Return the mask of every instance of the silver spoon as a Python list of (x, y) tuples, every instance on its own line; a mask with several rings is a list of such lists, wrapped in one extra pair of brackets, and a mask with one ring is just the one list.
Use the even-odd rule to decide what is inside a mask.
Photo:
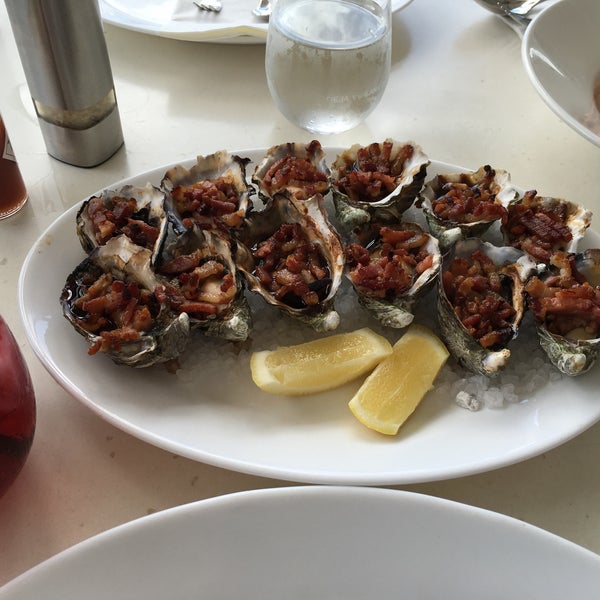
[(253, 14), (258, 17), (268, 18), (271, 13), (271, 7), (270, 0), (260, 0), (258, 4), (252, 11)]
[(522, 24), (526, 24), (530, 21), (526, 16), (533, 8), (546, 0), (474, 0), (481, 6), (497, 14), (510, 17)]

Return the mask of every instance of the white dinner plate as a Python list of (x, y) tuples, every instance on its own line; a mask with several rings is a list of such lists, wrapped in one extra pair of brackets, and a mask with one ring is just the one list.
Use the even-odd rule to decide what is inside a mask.
[[(148, 34), (182, 40), (239, 44), (248, 43), (265, 43), (267, 33), (268, 21), (254, 16), (251, 11), (259, 0), (224, 0), (222, 10), (218, 13), (199, 10), (191, 0), (147, 0), (142, 3), (137, 0), (98, 0), (104, 22), (120, 27)], [(392, 0), (392, 11), (396, 12), (410, 4), (413, 0)]]
[[(76, 205), (61, 215), (41, 236), (26, 257), (19, 280), (19, 305), (27, 336), (38, 358), (61, 386), (107, 421), (139, 438), (164, 449), (195, 460), (233, 470), (292, 481), (312, 483), (372, 485), (412, 483), (446, 479), (489, 470), (527, 459), (569, 440), (599, 420), (600, 365), (585, 375), (545, 384), (520, 401), (497, 410), (486, 409), (474, 413), (459, 407), (440, 387), (428, 395), (397, 436), (387, 437), (369, 430), (356, 420), (346, 405), (361, 382), (353, 382), (333, 391), (301, 397), (285, 397), (265, 394), (253, 384), (248, 363), (251, 351), (296, 343), (315, 335), (309, 327), (288, 321), (255, 294), (247, 294), (255, 314), (251, 345), (241, 349), (228, 342), (197, 335), (184, 355), (178, 376), (167, 373), (163, 368), (135, 369), (117, 366), (105, 356), (87, 356), (87, 343), (63, 316), (58, 297), (68, 275), (85, 256), (75, 233)], [(378, 323), (359, 307), (349, 290), (342, 299), (340, 331), (366, 326), (378, 330)], [(166, 166), (109, 186), (159, 184), (166, 170)], [(427, 175), (461, 171), (461, 167), (432, 161)], [(247, 166), (249, 175), (266, 149), (237, 152), (255, 161)], [(600, 248), (599, 235), (588, 231), (587, 241)], [(395, 342), (401, 333), (388, 329), (385, 333)], [(327, 148), (329, 161), (340, 149)]]
[(534, 526), (496, 513), (429, 496), (389, 489), (313, 486), (241, 492), (188, 504), (144, 517), (98, 535), (67, 550), (28, 571), (0, 589), (0, 600), (32, 598), (97, 600), (135, 598), (151, 599), (272, 600), (353, 600), (398, 598), (419, 599), (476, 600), (526, 599), (531, 600), (597, 599), (600, 576), (600, 556)]
[(600, 17), (600, 2), (596, 0), (558, 0), (540, 12), (525, 31), (522, 47), (522, 59), (528, 75), (537, 92), (548, 106), (567, 124), (586, 139), (600, 147)]

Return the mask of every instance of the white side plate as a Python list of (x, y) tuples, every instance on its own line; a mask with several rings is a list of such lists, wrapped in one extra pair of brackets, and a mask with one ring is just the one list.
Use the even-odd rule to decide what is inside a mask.
[[(222, 10), (218, 13), (199, 10), (191, 0), (147, 0), (142, 3), (137, 0), (98, 0), (103, 20), (109, 24), (139, 32), (180, 40), (237, 44), (251, 44), (264, 43), (266, 39), (268, 22), (251, 14), (251, 10), (259, 0), (224, 0)], [(407, 6), (413, 0), (392, 0), (392, 10), (396, 12)]]
[(307, 600), (357, 600), (385, 598), (485, 600), (528, 599), (534, 600), (597, 599), (600, 576), (600, 557), (578, 546), (532, 526), (498, 514), (425, 495), (385, 489), (314, 486), (243, 492), (177, 507), (125, 524), (81, 543), (39, 565), (0, 589), (0, 600), (21, 600), (25, 598), (103, 600), (107, 598), (182, 599)]

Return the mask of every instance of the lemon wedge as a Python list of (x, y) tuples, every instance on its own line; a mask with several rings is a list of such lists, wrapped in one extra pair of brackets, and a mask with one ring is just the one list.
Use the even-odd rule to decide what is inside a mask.
[(369, 428), (387, 435), (395, 435), (401, 426), (414, 411), (432, 385), (438, 373), (445, 363), (449, 355), (448, 350), (440, 339), (428, 328), (413, 323), (394, 346), (392, 354), (382, 361), (367, 378), (349, 403), (350, 409), (358, 420)]
[(269, 351), (259, 351), (252, 354), (250, 362), (252, 379), (259, 388), (269, 393), (287, 395), (301, 395), (319, 392), (337, 387), (371, 371), (379, 362), (392, 353), (392, 346), (387, 339), (368, 328), (363, 328), (351, 332), (333, 335), (292, 346), (282, 347)]

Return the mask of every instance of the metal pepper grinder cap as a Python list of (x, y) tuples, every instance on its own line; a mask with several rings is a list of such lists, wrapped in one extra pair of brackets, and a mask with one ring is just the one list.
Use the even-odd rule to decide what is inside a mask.
[(111, 69), (97, 0), (5, 0), (6, 6), (27, 81), (48, 153), (61, 161), (81, 167), (92, 167), (104, 162), (118, 150), (124, 142)]

